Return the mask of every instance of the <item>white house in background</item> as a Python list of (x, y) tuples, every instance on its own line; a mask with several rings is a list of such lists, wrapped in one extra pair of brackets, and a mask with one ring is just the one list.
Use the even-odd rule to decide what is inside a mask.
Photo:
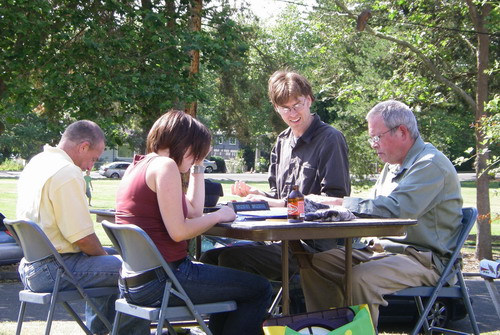
[(132, 162), (135, 152), (135, 151), (131, 149), (128, 145), (123, 145), (125, 146), (121, 146), (116, 149), (114, 149), (106, 147), (105, 150), (101, 156), (99, 160), (100, 163), (103, 163), (119, 161)]
[[(218, 156), (223, 158), (226, 160), (237, 158), (236, 157), (240, 149), (240, 142), (234, 137), (227, 137), (221, 134), (217, 134), (213, 136), (213, 151), (208, 155), (213, 156)], [(106, 147), (98, 162), (102, 164), (110, 162), (121, 161), (132, 162), (134, 155), (137, 153), (127, 145), (124, 145), (114, 149)]]
[(210, 155), (213, 156), (218, 156), (224, 158), (225, 160), (234, 159), (236, 158), (238, 153), (241, 148), (240, 143), (238, 139), (234, 137), (227, 137), (220, 133), (218, 133), (213, 135), (213, 149)]

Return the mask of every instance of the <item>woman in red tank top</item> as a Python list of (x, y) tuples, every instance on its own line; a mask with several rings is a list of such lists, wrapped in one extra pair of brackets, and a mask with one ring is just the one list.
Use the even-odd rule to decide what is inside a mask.
[[(269, 282), (261, 276), (232, 269), (192, 262), (187, 256), (187, 241), (201, 234), (217, 223), (235, 220), (235, 212), (226, 206), (215, 212), (203, 214), (205, 192), (203, 160), (210, 150), (211, 134), (203, 124), (182, 111), (171, 110), (157, 120), (148, 134), (147, 143), (148, 154), (144, 156), (136, 156), (133, 163), (124, 176), (117, 193), (116, 219), (117, 223), (129, 223), (138, 225), (150, 236), (164, 257), (173, 266), (175, 274), (194, 303), (207, 303), (224, 300), (236, 300), (238, 307), (234, 312), (213, 314), (210, 319), (209, 327), (214, 334), (245, 334), (254, 335), (262, 333), (262, 324), (271, 296), (271, 287)], [(165, 284), (165, 277), (159, 269), (152, 269), (144, 273), (131, 273), (122, 268), (120, 289), (128, 301), (145, 306), (160, 306)], [(181, 174), (191, 171), (187, 191), (183, 193)], [(171, 305), (182, 304), (175, 299), (171, 299)], [(128, 281), (136, 285), (125, 285)], [(147, 281), (139, 280), (147, 277)]]

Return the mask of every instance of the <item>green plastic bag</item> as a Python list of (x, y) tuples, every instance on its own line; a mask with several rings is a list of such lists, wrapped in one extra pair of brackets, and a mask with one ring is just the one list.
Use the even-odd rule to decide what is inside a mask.
[(375, 333), (368, 306), (367, 304), (330, 310), (319, 312), (298, 314), (290, 317), (283, 317), (266, 321), (263, 328), (265, 335), (299, 335), (303, 334), (324, 335), (375, 335)]

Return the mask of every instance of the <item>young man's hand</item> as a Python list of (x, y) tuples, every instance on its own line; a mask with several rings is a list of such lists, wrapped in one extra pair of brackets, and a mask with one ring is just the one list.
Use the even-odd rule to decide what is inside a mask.
[(237, 195), (241, 197), (246, 197), (251, 194), (264, 196), (264, 193), (257, 189), (246, 184), (245, 182), (241, 181), (237, 181), (232, 185), (231, 186), (231, 192), (233, 195)]

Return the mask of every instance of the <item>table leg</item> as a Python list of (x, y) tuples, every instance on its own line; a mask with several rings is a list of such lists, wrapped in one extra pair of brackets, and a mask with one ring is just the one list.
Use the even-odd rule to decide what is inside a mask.
[(289, 244), (287, 240), (283, 240), (282, 243), (282, 316), (289, 315), (289, 306), (290, 302), (289, 291), (289, 252)]
[(345, 295), (347, 307), (352, 305), (352, 238), (345, 238)]
[(201, 235), (199, 235), (195, 237), (195, 257), (198, 262), (200, 260), (202, 248), (201, 243)]

